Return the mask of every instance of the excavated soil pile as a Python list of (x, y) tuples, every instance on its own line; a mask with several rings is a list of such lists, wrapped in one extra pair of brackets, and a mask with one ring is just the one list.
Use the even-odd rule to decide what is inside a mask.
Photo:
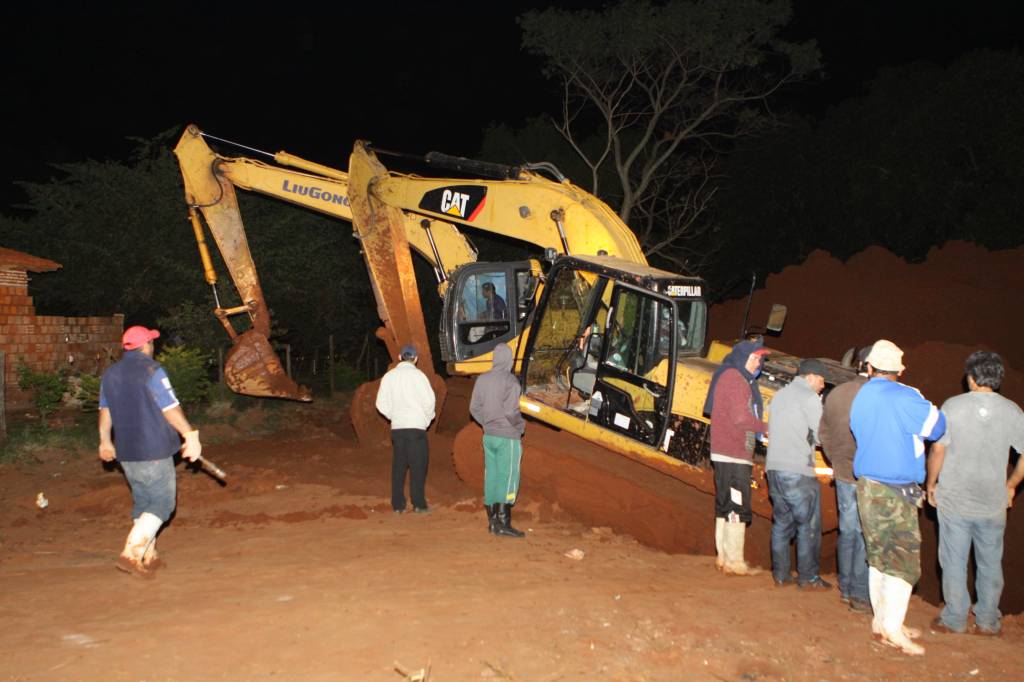
[[(753, 325), (764, 322), (772, 303), (785, 303), (790, 310), (782, 334), (767, 344), (800, 356), (839, 358), (849, 347), (866, 345), (881, 337), (892, 340), (905, 351), (903, 382), (918, 388), (936, 405), (963, 391), (963, 362), (971, 352), (981, 349), (1000, 352), (1008, 368), (1001, 393), (1020, 404), (1024, 402), (1024, 321), (1014, 300), (1024, 281), (1020, 265), (1024, 257), (1024, 248), (991, 252), (966, 242), (951, 242), (940, 248), (933, 248), (923, 263), (910, 264), (881, 248), (872, 246), (844, 263), (822, 251), (814, 251), (804, 263), (768, 277), (764, 287), (754, 293), (749, 319)], [(924, 575), (919, 589), (930, 602), (939, 600), (938, 566), (935, 558), (936, 528), (933, 509), (922, 515)], [(747, 299), (738, 299), (712, 307), (710, 338), (733, 339), (739, 334)], [(1024, 567), (1024, 511), (1010, 511), (1003, 564), (1008, 576), (1018, 574)], [(1024, 609), (1024, 586), (1009, 580), (1002, 601), (1004, 610), (1018, 612)]]
[[(906, 351), (904, 382), (919, 388), (932, 401), (938, 403), (962, 391), (963, 360), (975, 349), (999, 351), (1008, 365), (1002, 394), (1018, 402), (1024, 402), (1024, 319), (1016, 314), (1015, 295), (1024, 283), (1021, 267), (1024, 248), (992, 252), (965, 242), (951, 242), (940, 248), (933, 248), (923, 263), (911, 265), (880, 247), (870, 247), (844, 263), (822, 251), (814, 251), (803, 264), (789, 267), (767, 279), (766, 286), (754, 293), (749, 321), (758, 325), (765, 320), (772, 303), (785, 303), (790, 310), (782, 334), (767, 344), (801, 356), (840, 358), (846, 349), (887, 337)], [(745, 297), (713, 307), (711, 314), (710, 338), (733, 339), (739, 334), (746, 302)]]

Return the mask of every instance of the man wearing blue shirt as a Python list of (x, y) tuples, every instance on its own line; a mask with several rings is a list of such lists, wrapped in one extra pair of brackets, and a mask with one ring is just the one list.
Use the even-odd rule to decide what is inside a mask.
[[(158, 565), (155, 543), (157, 533), (174, 511), (176, 504), (176, 482), (173, 456), (181, 449), (184, 459), (195, 461), (202, 455), (198, 432), (191, 427), (175, 395), (165, 371), (153, 357), (155, 340), (160, 332), (134, 325), (124, 332), (121, 342), (125, 352), (121, 359), (106, 370), (101, 379), (98, 428), (99, 432), (99, 458), (106, 462), (118, 461), (130, 486), (133, 500), (133, 527), (115, 565), (118, 569), (150, 578)], [(179, 433), (185, 442), (183, 450)]]
[(853, 472), (857, 480), (857, 502), (864, 534), (869, 568), (869, 592), (874, 614), (872, 630), (882, 641), (911, 655), (922, 655), (925, 649), (912, 640), (921, 633), (903, 625), (913, 586), (920, 577), (920, 533), (918, 510), (924, 501), (920, 485), (925, 479), (925, 440), (937, 440), (945, 432), (945, 416), (914, 388), (899, 383), (898, 379), (905, 368), (902, 362), (903, 351), (889, 340), (878, 340), (867, 357), (869, 381), (858, 392), (851, 409), (850, 427), (857, 441)]

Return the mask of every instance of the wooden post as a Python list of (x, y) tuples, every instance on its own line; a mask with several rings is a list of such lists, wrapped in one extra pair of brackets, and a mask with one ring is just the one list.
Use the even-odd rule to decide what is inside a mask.
[(328, 358), (329, 388), (330, 397), (334, 398), (335, 388), (334, 353), (334, 338), (332, 333), (328, 340)]

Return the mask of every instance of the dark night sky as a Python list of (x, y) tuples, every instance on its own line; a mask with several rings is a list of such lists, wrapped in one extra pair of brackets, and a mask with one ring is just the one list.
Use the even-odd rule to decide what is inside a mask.
[[(271, 151), (287, 150), (330, 165), (342, 166), (354, 138), (368, 139), (383, 147), (418, 153), (434, 149), (471, 156), (478, 147), (483, 129), (491, 121), (519, 122), (526, 116), (552, 109), (553, 96), (534, 59), (522, 54), (515, 17), (526, 8), (550, 3), (384, 3), (359, 10), (318, 10), (316, 4), (280, 3), (273, 14), (266, 6), (179, 2), (159, 8), (59, 12), (59, 5), (47, 4), (48, 15), (4, 8), (0, 33), (6, 141), (0, 178), (0, 207), (21, 200), (13, 180), (42, 180), (54, 174), (47, 163), (93, 158), (124, 158), (127, 137), (147, 137), (192, 121), (211, 133)], [(827, 79), (809, 88), (796, 103), (812, 113), (860, 92), (879, 67), (923, 58), (943, 63), (970, 49), (983, 46), (1005, 48), (1021, 45), (1024, 13), (1012, 2), (798, 0), (791, 38), (817, 38), (824, 56)], [(586, 2), (561, 2), (562, 6), (586, 6)]]

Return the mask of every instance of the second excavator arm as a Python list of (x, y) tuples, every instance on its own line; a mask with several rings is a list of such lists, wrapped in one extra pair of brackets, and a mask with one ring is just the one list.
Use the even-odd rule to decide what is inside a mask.
[[(308, 392), (287, 380), (269, 344), (269, 313), (246, 240), (235, 192), (236, 187), (265, 194), (352, 222), (356, 238), (360, 239), (383, 327), (377, 332), (395, 358), (400, 346), (411, 341), (425, 351), (421, 366), (436, 380), (410, 256), (410, 248), (425, 257), (435, 268), (443, 295), (447, 277), (461, 266), (476, 261), (476, 252), (457, 225), (515, 238), (558, 253), (618, 256), (631, 262), (647, 263), (634, 235), (606, 204), (567, 181), (555, 182), (524, 169), (512, 169), (505, 179), (437, 179), (389, 173), (366, 143), (356, 143), (346, 173), (281, 152), (272, 155), (278, 166), (242, 157), (222, 157), (209, 148), (197, 126), (188, 126), (175, 149), (184, 179), (186, 196), (208, 283), (216, 282), (199, 215), (204, 218), (242, 299), (242, 305), (234, 308), (217, 307), (216, 313), (235, 342), (225, 374), (231, 389), (247, 394), (308, 399)], [(244, 313), (252, 320), (252, 329), (240, 335), (234, 330), (227, 317)], [(442, 167), (465, 172), (457, 160), (448, 160)]]

